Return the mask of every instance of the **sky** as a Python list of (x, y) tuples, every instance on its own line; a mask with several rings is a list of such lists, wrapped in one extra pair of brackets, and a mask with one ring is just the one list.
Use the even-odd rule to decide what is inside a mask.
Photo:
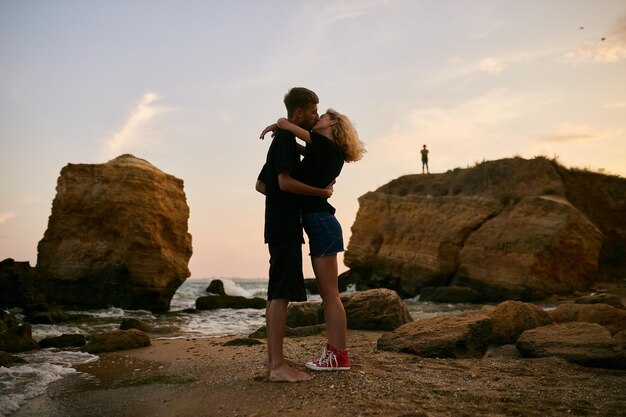
[[(346, 246), (358, 208), (358, 197), (402, 175), (421, 173), (420, 150), (425, 143), (430, 151), (430, 171), (435, 173), (472, 166), (477, 162), (516, 156), (530, 158), (540, 155), (558, 158), (561, 164), (626, 176), (626, 3), (622, 0), (364, 0), (322, 1), (274, 0), (192, 1), (0, 0), (0, 259), (11, 258), (36, 264), (37, 244), (45, 232), (60, 170), (68, 163), (102, 163), (128, 152), (183, 180), (190, 211), (189, 225), (194, 253), (189, 263), (192, 278), (268, 278), (268, 253), (263, 241), (263, 197), (254, 190), (255, 179), (264, 161), (270, 140), (259, 141), (260, 130), (285, 114), (283, 95), (293, 86), (309, 87), (320, 96), (320, 112), (331, 107), (351, 117), (368, 151), (363, 160), (345, 165), (330, 201), (343, 228)], [(305, 245), (305, 277), (313, 277)], [(340, 271), (347, 270), (340, 255)]]

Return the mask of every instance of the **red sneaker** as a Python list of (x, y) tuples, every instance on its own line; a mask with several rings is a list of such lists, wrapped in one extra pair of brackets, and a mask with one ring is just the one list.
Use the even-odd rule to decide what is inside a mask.
[(321, 357), (316, 362), (308, 362), (305, 364), (308, 369), (319, 371), (344, 370), (350, 370), (350, 364), (348, 356), (348, 351), (346, 350), (341, 351), (336, 349), (329, 344), (323, 349)]

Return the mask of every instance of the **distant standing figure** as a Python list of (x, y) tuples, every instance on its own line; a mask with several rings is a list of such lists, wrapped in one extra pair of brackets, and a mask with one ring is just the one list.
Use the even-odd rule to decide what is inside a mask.
[(424, 168), (426, 168), (426, 173), (429, 173), (428, 162), (428, 155), (429, 151), (426, 147), (426, 145), (423, 145), (423, 149), (419, 152), (421, 152), (422, 168), (422, 172), (424, 175)]

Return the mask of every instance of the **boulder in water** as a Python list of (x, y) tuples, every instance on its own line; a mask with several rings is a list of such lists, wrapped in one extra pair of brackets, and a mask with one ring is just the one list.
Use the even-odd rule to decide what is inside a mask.
[(153, 311), (166, 311), (176, 290), (189, 275), (188, 262), (192, 254), (191, 237), (187, 229), (189, 210), (183, 188), (183, 181), (165, 173), (146, 161), (130, 155), (123, 155), (103, 164), (69, 164), (64, 167), (58, 180), (57, 191), (47, 229), (38, 246), (37, 270), (44, 281), (43, 287), (49, 302), (86, 308), (105, 308), (111, 306), (133, 309), (145, 309)]

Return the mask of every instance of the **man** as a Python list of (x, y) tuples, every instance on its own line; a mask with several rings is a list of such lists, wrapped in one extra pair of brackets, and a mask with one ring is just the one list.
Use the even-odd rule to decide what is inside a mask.
[[(299, 382), (312, 378), (306, 373), (289, 366), (284, 358), (283, 345), (287, 307), (290, 301), (306, 301), (306, 292), (302, 270), (302, 251), (301, 246), (304, 242), (297, 195), (314, 195), (328, 199), (332, 194), (332, 185), (325, 189), (312, 187), (294, 179), (293, 176), (300, 161), (300, 154), (295, 137), (292, 133), (282, 130), (277, 130), (267, 154), (266, 162), (258, 179), (256, 189), (266, 195), (264, 237), (269, 249), (270, 263), (266, 316), (269, 380), (273, 382)], [(317, 108), (319, 100), (314, 92), (305, 88), (296, 87), (289, 90), (284, 99), (288, 120), (309, 131), (319, 120)]]
[(426, 173), (429, 173), (428, 162), (428, 154), (429, 152), (424, 143), (423, 148), (421, 151), (422, 168), (422, 172), (424, 175), (424, 168), (426, 168)]

